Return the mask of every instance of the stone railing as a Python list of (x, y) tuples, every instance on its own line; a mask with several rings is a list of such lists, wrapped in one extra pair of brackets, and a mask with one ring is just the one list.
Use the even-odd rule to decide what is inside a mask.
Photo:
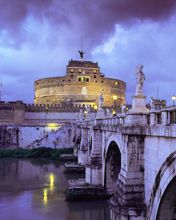
[(149, 119), (150, 125), (153, 125), (159, 124), (166, 125), (172, 125), (176, 124), (176, 107), (174, 106), (172, 107), (164, 108), (164, 109), (156, 111), (151, 111), (150, 114), (150, 121)]
[[(176, 106), (174, 107), (172, 107), (164, 108), (160, 110), (152, 110), (147, 114), (145, 116), (145, 125), (160, 125), (158, 124), (165, 125), (175, 125), (176, 123)], [(125, 117), (126, 119), (126, 115), (122, 114), (118, 114), (120, 115), (109, 117), (107, 117), (95, 119), (95, 125), (100, 126), (98, 125), (107, 126), (112, 126), (127, 125), (126, 122)]]
[(123, 115), (117, 115), (119, 116), (107, 117), (100, 119), (96, 119), (95, 122), (96, 125), (109, 126), (117, 126), (122, 125), (124, 124), (124, 120), (125, 116)]

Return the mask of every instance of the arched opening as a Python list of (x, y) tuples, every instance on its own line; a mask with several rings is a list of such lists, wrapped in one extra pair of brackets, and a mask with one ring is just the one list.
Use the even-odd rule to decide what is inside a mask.
[(119, 149), (117, 145), (114, 141), (112, 141), (109, 146), (107, 154), (105, 160), (105, 184), (104, 184), (107, 191), (107, 193), (111, 194), (115, 192), (116, 191), (117, 183), (118, 176), (121, 169), (121, 154)]
[(175, 176), (171, 182), (170, 182), (165, 191), (161, 199), (161, 200), (158, 211), (156, 220), (176, 220), (176, 178)]

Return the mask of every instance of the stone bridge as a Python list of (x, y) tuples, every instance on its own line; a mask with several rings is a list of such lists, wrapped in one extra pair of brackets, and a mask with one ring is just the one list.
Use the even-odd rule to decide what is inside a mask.
[(103, 185), (106, 189), (108, 193), (112, 195), (110, 201), (111, 219), (114, 220), (162, 220), (172, 220), (176, 219), (176, 133), (176, 107), (164, 108), (160, 110), (150, 110), (140, 111), (134, 104), (132, 108), (129, 112), (112, 117), (98, 117), (93, 121), (84, 121), (80, 122), (77, 128), (77, 135), (81, 139), (78, 151), (78, 162), (85, 165), (86, 169), (86, 183), (94, 185)]

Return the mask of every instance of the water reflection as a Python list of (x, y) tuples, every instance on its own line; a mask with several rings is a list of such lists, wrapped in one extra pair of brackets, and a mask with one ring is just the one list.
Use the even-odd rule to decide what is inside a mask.
[(43, 189), (43, 201), (44, 205), (47, 205), (48, 201), (48, 193), (50, 192), (51, 195), (54, 191), (55, 185), (55, 174), (52, 172), (48, 174), (49, 184), (49, 189), (47, 188)]
[(43, 202), (45, 206), (48, 202), (48, 189), (44, 189), (43, 192)]
[(67, 203), (65, 200), (65, 196), (64, 192), (66, 189), (68, 183), (67, 178), (63, 172), (64, 168), (63, 165), (57, 165), (51, 164), (47, 165), (29, 161), (21, 160), (8, 160), (0, 159), (0, 208), (1, 212), (0, 216), (0, 220), (47, 220), (83, 220), (95, 220), (99, 219), (104, 220), (109, 220), (109, 210), (106, 202), (87, 202)]
[(49, 174), (50, 187), (50, 191), (53, 191), (54, 189), (55, 179), (55, 175), (52, 173)]

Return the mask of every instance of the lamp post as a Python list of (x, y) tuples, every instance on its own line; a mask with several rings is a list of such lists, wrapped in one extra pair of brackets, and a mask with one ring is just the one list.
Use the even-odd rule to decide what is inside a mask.
[(176, 95), (174, 95), (172, 96), (173, 106), (175, 106)]

